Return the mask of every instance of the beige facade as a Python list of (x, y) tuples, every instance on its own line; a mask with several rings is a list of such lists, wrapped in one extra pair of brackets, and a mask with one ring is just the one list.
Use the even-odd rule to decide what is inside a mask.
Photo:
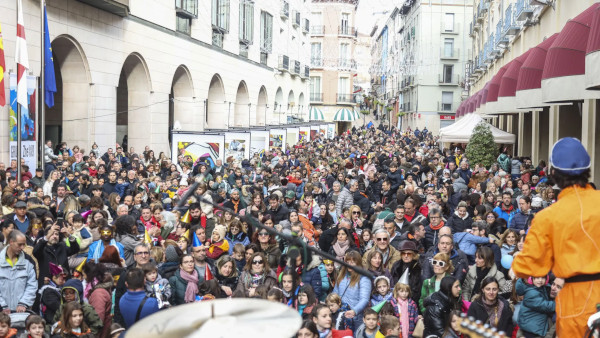
[[(58, 87), (55, 107), (47, 110), (47, 139), (66, 141), (70, 147), (78, 145), (88, 152), (95, 141), (103, 152), (128, 136), (128, 144), (140, 152), (147, 144), (157, 153), (163, 151), (169, 153), (169, 132), (172, 128), (193, 131), (285, 123), (291, 117), (301, 117), (307, 113), (309, 80), (309, 4), (302, 0), (113, 0), (55, 0), (46, 2)], [(23, 0), (26, 33), (31, 75), (38, 76), (40, 71), (40, 14), (39, 1)], [(16, 1), (1, 1), (0, 17), (8, 69), (13, 69), (16, 29)], [(0, 160), (8, 160), (8, 106), (0, 108)]]
[[(562, 31), (566, 23), (597, 2), (589, 0), (572, 1), (568, 0), (542, 1), (516, 0), (473, 0), (473, 19), (474, 25), (470, 27), (473, 55), (470, 70), (470, 95), (475, 94), (491, 81), (501, 68), (553, 35)], [(547, 80), (543, 80), (539, 93), (541, 102), (536, 108), (520, 109), (502, 104), (502, 97), (498, 99), (498, 104), (487, 103), (477, 109), (477, 113), (489, 115), (493, 124), (501, 129), (518, 135), (514, 153), (520, 156), (530, 156), (535, 164), (540, 160), (547, 161), (553, 144), (562, 137), (571, 136), (582, 140), (592, 158), (592, 175), (595, 182), (600, 183), (600, 166), (596, 165), (595, 160), (600, 158), (600, 139), (597, 135), (600, 130), (600, 121), (595, 117), (600, 105), (598, 92), (587, 90), (578, 90), (581, 97), (552, 102), (559, 95), (549, 90)], [(555, 87), (568, 94), (573, 80), (569, 77), (559, 77), (552, 80), (556, 82)], [(586, 74), (598, 69), (598, 64), (586, 63)], [(517, 91), (517, 101), (523, 93)]]

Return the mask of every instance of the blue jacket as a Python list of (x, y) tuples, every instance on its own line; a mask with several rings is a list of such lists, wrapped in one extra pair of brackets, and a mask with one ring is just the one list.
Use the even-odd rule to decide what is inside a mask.
[(370, 299), (371, 289), (371, 282), (366, 276), (362, 276), (357, 284), (353, 286), (350, 286), (350, 274), (348, 274), (339, 282), (341, 283), (335, 285), (333, 292), (339, 295), (342, 299), (342, 303), (346, 304), (358, 315), (362, 314)]
[(508, 227), (509, 229), (513, 229), (517, 231), (523, 230), (527, 230), (530, 223), (533, 218), (533, 214), (531, 213), (525, 214), (519, 210), (516, 213), (512, 214), (508, 223)]
[(489, 238), (485, 237), (476, 236), (472, 234), (465, 232), (458, 232), (453, 235), (454, 242), (458, 247), (459, 249), (469, 256), (474, 256), (477, 249), (477, 244), (482, 244), (489, 243)]
[(509, 223), (511, 217), (515, 214), (517, 209), (513, 209), (512, 212), (508, 213), (508, 212), (502, 210), (501, 206), (497, 206), (499, 207), (495, 207), (493, 210), (499, 217), (503, 218)]
[(544, 287), (536, 287), (526, 283), (521, 279), (519, 279), (516, 284), (516, 291), (518, 295), (523, 295), (524, 297), (521, 305), (517, 322), (521, 329), (539, 336), (545, 336), (548, 330), (548, 316), (555, 312), (555, 302), (551, 300), (547, 291)]
[[(135, 317), (143, 299), (146, 295), (145, 290), (133, 292), (128, 291), (122, 296), (119, 302), (120, 309), (125, 322), (126, 328), (129, 329), (135, 322)], [(159, 311), (158, 302), (156, 298), (148, 297), (144, 305), (141, 312), (139, 318), (140, 320), (145, 317)]]
[(317, 299), (320, 299), (322, 292), (322, 279), (321, 272), (318, 267), (321, 263), (319, 256), (313, 255), (311, 262), (304, 268), (301, 274), (302, 283), (311, 285), (315, 293)]
[[(102, 255), (105, 249), (102, 240), (98, 240), (90, 244), (88, 252), (88, 257), (87, 257), (89, 261), (94, 260), (98, 261)], [(124, 259), (124, 248), (122, 244), (118, 242), (115, 241), (113, 244), (111, 240), (111, 245), (115, 245), (118, 250), (119, 254), (120, 257)], [(96, 253), (97, 249), (100, 252)]]
[(332, 286), (331, 284), (330, 286), (329, 280), (328, 273), (327, 273), (325, 265), (322, 263), (318, 265), (318, 268), (320, 272), (321, 278), (321, 291), (322, 289), (321, 301), (324, 301), (329, 292), (328, 292)]
[(227, 233), (225, 238), (229, 243), (229, 255), (233, 255), (233, 249), (235, 245), (235, 244), (240, 243), (244, 245), (244, 247), (250, 243), (250, 241), (248, 237), (245, 233), (241, 232), (234, 236), (230, 233), (231, 232)]
[(0, 253), (0, 307), (3, 309), (9, 309), (14, 312), (18, 305), (24, 305), (28, 307), (32, 306), (36, 297), (38, 286), (35, 267), (26, 257), (24, 252), (20, 253), (14, 267), (9, 264), (6, 259), (7, 246)]

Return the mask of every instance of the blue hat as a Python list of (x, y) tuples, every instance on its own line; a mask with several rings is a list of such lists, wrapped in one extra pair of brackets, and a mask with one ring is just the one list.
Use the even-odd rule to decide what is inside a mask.
[(553, 168), (565, 174), (574, 176), (581, 174), (591, 167), (591, 160), (589, 155), (580, 141), (575, 138), (567, 137), (559, 140), (553, 146), (550, 157), (550, 163)]

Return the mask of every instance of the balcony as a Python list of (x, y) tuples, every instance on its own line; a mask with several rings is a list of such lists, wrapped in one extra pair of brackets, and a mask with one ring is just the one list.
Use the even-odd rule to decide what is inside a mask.
[(517, 34), (520, 30), (522, 28), (516, 24), (515, 19), (515, 11), (513, 11), (513, 8), (511, 3), (507, 8), (505, 12), (504, 22), (503, 33), (504, 36), (513, 36)]
[(457, 86), (459, 83), (459, 76), (460, 75), (454, 74), (450, 76), (442, 74), (439, 74), (439, 85), (442, 86)]
[(289, 71), (290, 61), (288, 56), (284, 55), (280, 55), (278, 61), (278, 66), (277, 68), (282, 71)]
[(475, 14), (473, 18), (472, 24), (473, 26), (473, 31), (476, 32), (481, 28), (481, 24), (477, 19), (477, 15)]
[(314, 68), (322, 68), (323, 66), (323, 58), (321, 57), (311, 57), (310, 62), (311, 67)]
[(310, 27), (310, 34), (313, 35), (323, 35), (325, 30), (325, 26), (323, 25), (314, 25)]
[(534, 11), (529, 2), (529, 0), (517, 0), (516, 7), (516, 11), (515, 15), (516, 17), (516, 21), (522, 22), (527, 20), (533, 16)]
[(437, 107), (437, 111), (440, 112), (451, 112), (453, 107), (453, 104), (451, 103), (447, 103), (439, 102), (438, 100)]
[(310, 102), (312, 103), (323, 102), (323, 93), (315, 93), (311, 92), (310, 95)]
[(352, 94), (342, 94), (338, 93), (336, 99), (337, 103), (354, 103), (354, 95)]
[(299, 61), (293, 61), (292, 65), (294, 66), (292, 67), (290, 67), (290, 73), (293, 75), (300, 75), (301, 68), (300, 63)]
[(460, 27), (459, 23), (455, 22), (453, 22), (451, 26), (450, 24), (452, 23), (447, 23), (443, 21), (441, 21), (441, 26), (440, 30), (441, 34), (445, 34), (458, 35), (460, 31)]
[(477, 21), (483, 22), (484, 20), (484, 14), (485, 14), (481, 9), (481, 4), (479, 4), (476, 11)]
[(338, 29), (338, 34), (341, 36), (351, 37), (355, 37), (357, 36), (357, 32), (355, 27), (341, 26)]
[(479, 8), (482, 13), (483, 14), (487, 13), (488, 10), (490, 5), (490, 0), (480, 0), (480, 3)]
[(338, 59), (338, 70), (341, 71), (356, 71), (357, 68), (356, 61), (351, 59)]
[(310, 67), (305, 65), (304, 68), (304, 72), (303, 77), (306, 79), (308, 79), (310, 74)]
[(191, 19), (196, 19), (198, 15), (198, 0), (175, 0), (175, 5), (177, 17), (178, 16)]
[(295, 28), (299, 27), (301, 23), (300, 12), (296, 11), (293, 11), (292, 14), (293, 23), (292, 23)]
[(441, 51), (440, 59), (445, 60), (458, 60), (460, 55), (460, 50), (459, 48), (449, 49), (443, 48), (442, 46)]
[(309, 19), (306, 19), (305, 17), (304, 22), (303, 29), (302, 29), (304, 34), (307, 34), (309, 32), (310, 28), (310, 23)]
[(289, 5), (288, 1), (284, 0), (282, 0), (281, 3), (280, 17), (283, 19), (288, 19), (290, 14), (289, 9)]
[(129, 15), (130, 12), (129, 7), (129, 0), (77, 0), (80, 2), (85, 3), (93, 7), (97, 8), (106, 12), (114, 14), (121, 17), (125, 17)]

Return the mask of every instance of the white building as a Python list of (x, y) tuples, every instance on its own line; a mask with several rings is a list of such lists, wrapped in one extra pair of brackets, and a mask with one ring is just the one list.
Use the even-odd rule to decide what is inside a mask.
[[(66, 141), (70, 147), (78, 145), (88, 152), (95, 141), (103, 152), (128, 136), (128, 144), (140, 152), (147, 144), (156, 152), (169, 152), (169, 132), (174, 124), (181, 125), (182, 130), (196, 131), (284, 123), (292, 116), (299, 117), (307, 113), (309, 86), (309, 2), (297, 0), (51, 0), (47, 5), (58, 90), (53, 108), (47, 110), (46, 139)], [(31, 74), (40, 76), (40, 9), (38, 0), (23, 0), (25, 24)], [(0, 17), (8, 69), (16, 69), (14, 61), (16, 30), (16, 1), (1, 1)], [(0, 109), (0, 160), (8, 160), (8, 105)]]

